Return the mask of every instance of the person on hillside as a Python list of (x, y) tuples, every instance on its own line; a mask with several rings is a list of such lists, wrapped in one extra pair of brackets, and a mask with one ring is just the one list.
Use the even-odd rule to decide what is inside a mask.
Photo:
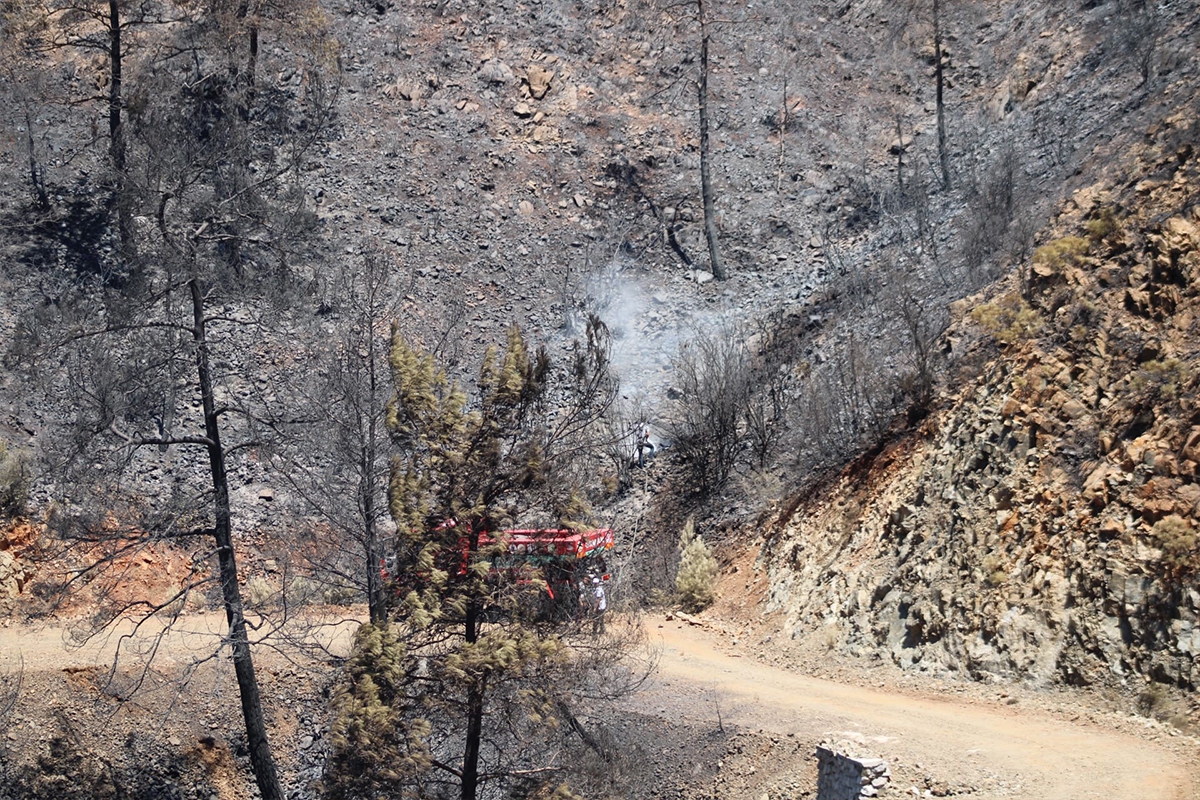
[(650, 432), (648, 427), (643, 426), (637, 440), (637, 466), (640, 468), (644, 466), (644, 463), (647, 458), (653, 458), (655, 449), (654, 445), (650, 440)]

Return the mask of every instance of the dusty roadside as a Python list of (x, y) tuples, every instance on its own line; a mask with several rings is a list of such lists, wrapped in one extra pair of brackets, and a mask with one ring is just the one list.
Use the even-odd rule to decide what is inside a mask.
[(664, 712), (689, 714), (770, 735), (839, 742), (847, 749), (890, 760), (894, 779), (889, 790), (977, 797), (1020, 797), (1056, 800), (1071, 798), (1187, 798), (1196, 796), (1195, 743), (1187, 737), (1174, 737), (1171, 742), (1154, 741), (1121, 724), (1108, 724), (1081, 708), (1074, 721), (1036, 706), (1027, 700), (1018, 705), (949, 696), (919, 695), (910, 691), (868, 687), (815, 678), (766, 664), (738, 652), (727, 652), (718, 631), (677, 618), (651, 617), (651, 637), (663, 646), (659, 677), (646, 699)]
[[(1179, 800), (1196, 796), (1196, 743), (1191, 738), (1086, 709), (1064, 710), (1058, 695), (1011, 691), (1007, 700), (877, 681), (875, 686), (843, 670), (845, 681), (826, 680), (755, 659), (756, 649), (738, 646), (718, 625), (659, 615), (645, 619), (651, 645), (662, 648), (657, 675), (627, 705), (625, 738), (640, 764), (626, 764), (626, 779), (639, 787), (638, 797), (810, 798), (815, 787), (814, 743), (830, 740), (849, 751), (888, 759), (894, 777), (885, 796), (965, 796), (975, 798), (1125, 798)], [(19, 654), (25, 669), (25, 695), (1, 743), (54, 769), (79, 769), (55, 760), (52, 739), (69, 739), (80, 752), (96, 752), (110, 773), (153, 757), (155, 765), (179, 758), (178, 775), (203, 775), (203, 781), (178, 796), (204, 800), (248, 797), (236, 745), (225, 735), (237, 725), (231, 678), (221, 658), (204, 660), (221, 638), (220, 614), (185, 615), (178, 630), (160, 639), (150, 629), (124, 642), (130, 669), (157, 645), (155, 668), (146, 676), (148, 691), (131, 704), (117, 701), (106, 670), (122, 631), (79, 647), (69, 646), (70, 632), (62, 627), (0, 628), (0, 652), (10, 668)], [(293, 786), (305, 786), (310, 797), (320, 773), (324, 715), (319, 686), (331, 673), (312, 660), (306, 668), (283, 649), (260, 649), (263, 688), (273, 700), (273, 724)], [(346, 648), (355, 621), (350, 613), (339, 624), (311, 634), (335, 652)], [(171, 679), (199, 661), (191, 685), (181, 692)], [(125, 669), (117, 679), (129, 681), (137, 672)], [(177, 779), (164, 772), (163, 786)], [(634, 735), (637, 727), (654, 736)]]

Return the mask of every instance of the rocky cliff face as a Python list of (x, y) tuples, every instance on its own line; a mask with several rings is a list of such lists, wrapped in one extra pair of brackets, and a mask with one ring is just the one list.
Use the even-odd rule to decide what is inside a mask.
[(37, 538), (37, 531), (33, 526), (23, 523), (10, 523), (0, 527), (0, 610), (8, 610), (14, 599), (25, 590), (35, 573), (32, 558), (32, 551)]
[(1056, 238), (1046, 240), (1027, 265), (986, 293), (958, 304), (949, 339), (964, 365), (929, 418), (844, 470), (833, 484), (798, 506), (763, 549), (771, 581), (768, 608), (783, 611), (790, 634), (857, 654), (882, 653), (904, 667), (972, 676), (1083, 684), (1122, 682), (1131, 674), (1192, 689), (1200, 680), (1200, 598), (1197, 518), (1200, 514), (1200, 406), (1195, 398), (1200, 368), (1200, 217), (1197, 125), (1181, 114), (1152, 129), (1144, 147), (1104, 184), (1080, 191), (1060, 210)]

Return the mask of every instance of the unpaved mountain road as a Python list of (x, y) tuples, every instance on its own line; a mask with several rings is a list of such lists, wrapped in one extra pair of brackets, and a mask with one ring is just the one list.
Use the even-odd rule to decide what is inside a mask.
[[(207, 660), (220, 651), (226, 630), (225, 616), (221, 611), (182, 615), (168, 630), (158, 619), (151, 619), (136, 629), (132, 622), (126, 621), (90, 636), (84, 621), (71, 625), (12, 626), (0, 629), (0, 670), (19, 666), (30, 671), (67, 669), (110, 665), (118, 650), (125, 667), (135, 668), (151, 656), (156, 669), (168, 669)], [(272, 647), (259, 647), (260, 658), (279, 659), (282, 652), (302, 647), (322, 649), (341, 654), (348, 652), (353, 633), (362, 619), (360, 615), (338, 616), (328, 614), (306, 621), (294, 617), (283, 630), (273, 630)], [(250, 632), (251, 641), (266, 637), (271, 623), (249, 616), (248, 621), (258, 629)]]
[(715, 720), (719, 703), (722, 722), (768, 733), (847, 742), (860, 754), (887, 758), (893, 765), (893, 780), (886, 795), (908, 793), (913, 785), (924, 791), (923, 776), (933, 773), (936, 782), (973, 798), (1014, 797), (1059, 800), (1094, 798), (1108, 800), (1180, 800), (1196, 796), (1195, 755), (1178, 739), (1169, 747), (1139, 736), (1080, 720), (1061, 719), (1037, 709), (894, 693), (808, 677), (721, 652), (713, 633), (681, 621), (652, 617), (648, 621), (651, 640), (662, 644), (659, 674), (645, 699), (667, 715), (682, 710)]
[[(659, 714), (667, 722), (680, 719), (729, 726), (812, 742), (828, 739), (857, 754), (884, 757), (892, 765), (893, 781), (884, 796), (909, 796), (910, 787), (943, 789), (972, 798), (1029, 798), (1039, 800), (1185, 800), (1196, 796), (1197, 749), (1186, 736), (1169, 739), (1161, 725), (1138, 730), (1136, 721), (1126, 721), (1122, 730), (1088, 721), (1085, 708), (1076, 720), (1035, 707), (1039, 695), (1023, 696), (1019, 707), (955, 697), (918, 696), (808, 677), (725, 652), (716, 632), (676, 620), (651, 615), (645, 620), (651, 643), (662, 647), (657, 674), (632, 702), (639, 713)], [(20, 660), (28, 673), (53, 672), (109, 663), (119, 637), (111, 635), (81, 648), (67, 646), (68, 637), (62, 628), (0, 627), (0, 670), (11, 670)], [(182, 617), (178, 628), (158, 643), (157, 668), (184, 665), (211, 655), (222, 637), (223, 615), (210, 613)], [(357, 619), (352, 614), (312, 633), (333, 651), (346, 651)], [(150, 630), (121, 646), (131, 667), (155, 640)], [(721, 797), (758, 799), (764, 792), (736, 782), (719, 793)], [(284, 659), (278, 650), (259, 648), (264, 667)], [(798, 770), (812, 751), (806, 748), (796, 753)]]

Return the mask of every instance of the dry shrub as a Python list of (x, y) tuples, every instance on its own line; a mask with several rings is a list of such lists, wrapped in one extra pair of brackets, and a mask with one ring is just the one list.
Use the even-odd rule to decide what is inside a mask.
[(988, 586), (994, 588), (998, 587), (1005, 583), (1008, 577), (1007, 572), (1004, 567), (1004, 559), (998, 554), (993, 553), (985, 558), (983, 562), (984, 579)]
[(667, 610), (675, 605), (675, 597), (670, 593), (658, 587), (654, 587), (648, 593), (644, 604), (646, 608), (661, 611)]
[(721, 490), (732, 472), (742, 445), (741, 428), (742, 415), (751, 382), (748, 354), (739, 331), (723, 329), (716, 332), (699, 334), (681, 350), (675, 362), (675, 374), (680, 397), (674, 404), (666, 426), (668, 432), (700, 492), (707, 495)]
[(1167, 401), (1173, 401), (1186, 394), (1194, 379), (1194, 375), (1188, 365), (1173, 357), (1169, 357), (1161, 360), (1156, 359), (1145, 362), (1130, 378), (1130, 388), (1136, 395)]
[(264, 606), (275, 598), (276, 590), (274, 586), (267, 580), (259, 576), (253, 576), (247, 581), (246, 586), (245, 595), (251, 606), (260, 607)]
[(989, 263), (1010, 239), (1010, 228), (1016, 211), (1018, 166), (1015, 150), (1011, 144), (1004, 147), (994, 160), (972, 181), (968, 181), (968, 204), (965, 215), (961, 243), (963, 260), (973, 283), (977, 285), (987, 282), (995, 266)]
[(187, 593), (171, 592), (164, 599), (164, 603), (159, 612), (160, 616), (169, 619), (174, 619), (181, 615), (185, 610), (188, 598)]
[(0, 441), (0, 518), (13, 518), (22, 514), (27, 503), (30, 486), (28, 456), (24, 451), (12, 449)]
[(1162, 552), (1162, 565), (1173, 575), (1195, 574), (1200, 563), (1200, 555), (1196, 530), (1192, 522), (1178, 515), (1170, 515), (1156, 522), (1151, 533)]
[(320, 595), (325, 604), (335, 606), (350, 606), (357, 602), (361, 602), (365, 599), (361, 590), (356, 587), (342, 584), (335, 584), (327, 587)]
[(840, 634), (836, 624), (827, 624), (816, 633), (813, 638), (820, 650), (828, 653), (832, 653), (837, 649), (840, 639)]
[(1067, 266), (1078, 264), (1080, 260), (1089, 250), (1089, 241), (1083, 238), (1072, 236), (1066, 236), (1052, 241), (1036, 249), (1034, 253), (1034, 263), (1042, 264), (1057, 272)]
[(1085, 227), (1088, 237), (1093, 243), (1099, 243), (1107, 239), (1119, 230), (1119, 224), (1114, 211), (1111, 207), (1105, 207), (1099, 211), (1096, 217), (1086, 222)]
[(1025, 300), (1015, 293), (1010, 293), (999, 298), (993, 302), (982, 304), (973, 309), (970, 314), (971, 318), (995, 339), (1005, 344), (1011, 344), (1017, 341), (1035, 336), (1041, 329), (1043, 322), (1041, 317)]
[(1165, 687), (1159, 683), (1150, 683), (1137, 697), (1138, 710), (1145, 716), (1157, 718), (1162, 718), (1165, 710), (1169, 705), (1169, 696)]
[(321, 586), (310, 577), (301, 575), (293, 578), (287, 583), (287, 602), (293, 606), (302, 606), (311, 604), (321, 599)]
[(851, 334), (844, 345), (834, 350), (827, 361), (807, 373), (794, 409), (795, 424), (800, 434), (801, 445), (816, 462), (850, 458), (867, 441), (876, 441), (898, 409), (897, 383), (886, 367), (886, 357), (880, 346), (882, 341), (864, 341), (865, 337)]

